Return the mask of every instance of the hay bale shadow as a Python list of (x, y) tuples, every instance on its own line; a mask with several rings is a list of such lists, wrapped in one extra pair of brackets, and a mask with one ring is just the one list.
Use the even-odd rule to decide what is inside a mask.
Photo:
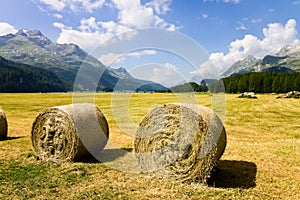
[(15, 137), (8, 137), (3, 140), (0, 140), (1, 141), (14, 140), (19, 139), (24, 137), (26, 136), (17, 136)]
[[(118, 149), (103, 149), (96, 158), (91, 155), (88, 156), (82, 159), (76, 161), (78, 161), (86, 163), (102, 163), (111, 162), (117, 160), (117, 159), (126, 155), (126, 153), (132, 152), (134, 150), (131, 148), (122, 148)], [(98, 158), (100, 159), (97, 159)]]
[(221, 160), (220, 162), (219, 160), (218, 166), (215, 168), (207, 182), (209, 186), (219, 188), (240, 188), (247, 189), (252, 188), (256, 186), (256, 178), (257, 168), (256, 164), (252, 162), (242, 161)]
[(126, 148), (122, 148), (118, 149), (106, 149), (102, 150), (100, 154), (101, 162), (105, 163), (106, 162), (111, 162), (117, 160), (119, 158), (124, 156), (128, 153), (132, 151), (131, 149), (131, 151)]

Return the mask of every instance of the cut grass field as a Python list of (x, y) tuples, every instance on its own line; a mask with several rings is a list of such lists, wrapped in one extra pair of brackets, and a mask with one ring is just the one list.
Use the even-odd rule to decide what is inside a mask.
[[(30, 134), (32, 123), (39, 112), (49, 107), (68, 104), (72, 103), (72, 94), (0, 94), (0, 105), (6, 113), (8, 124), (8, 139), (0, 142), (0, 199), (138, 199), (299, 199), (300, 187), (300, 101), (296, 99), (278, 99), (273, 95), (257, 95), (259, 99), (245, 99), (237, 98), (237, 95), (226, 95), (226, 115), (224, 122), (228, 138), (227, 148), (217, 168), (209, 180), (209, 187), (196, 183), (182, 183), (170, 180), (166, 180), (151, 176), (151, 174), (133, 174), (116, 170), (108, 167), (103, 163), (96, 162), (90, 163), (79, 162), (75, 163), (48, 163), (37, 160), (31, 144)], [(136, 125), (153, 106), (160, 104), (177, 101), (177, 96), (173, 94), (132, 94), (129, 99), (128, 109), (132, 120)], [(95, 102), (100, 108), (109, 122), (110, 134), (110, 140), (121, 148), (132, 149), (133, 138), (121, 131), (115, 120), (112, 108), (112, 94), (96, 94)], [(196, 94), (198, 103), (209, 107), (213, 107), (210, 94)], [(190, 98), (186, 93), (184, 98)], [(118, 106), (116, 99), (114, 106)]]

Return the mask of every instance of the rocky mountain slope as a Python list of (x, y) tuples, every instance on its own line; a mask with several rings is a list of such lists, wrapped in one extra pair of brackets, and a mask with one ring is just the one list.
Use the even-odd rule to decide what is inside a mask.
[(281, 56), (281, 57), (285, 56), (292, 57), (300, 57), (300, 43), (299, 43), (295, 45), (289, 45), (282, 48), (276, 55), (277, 56)]
[[(98, 60), (91, 56), (74, 44), (58, 44), (53, 42), (46, 37), (38, 30), (21, 30), (14, 34), (9, 34), (4, 36), (0, 36), (0, 55), (6, 59), (50, 70), (54, 72), (60, 79), (68, 85), (68, 90), (73, 90), (73, 85), (75, 90), (93, 90), (97, 87), (97, 90), (113, 90), (118, 82), (123, 84), (118, 84), (118, 90), (134, 90), (141, 85), (146, 90), (151, 91), (167, 89), (165, 87), (159, 84), (148, 81), (137, 79), (131, 76), (124, 68), (118, 69), (112, 69), (105, 66)], [(81, 67), (85, 68), (81, 73), (81, 82), (75, 81), (78, 71)], [(98, 80), (101, 75), (100, 81)]]
[(250, 55), (244, 59), (239, 61), (234, 64), (225, 72), (224, 72), (222, 76), (226, 77), (231, 75), (233, 74), (246, 72), (250, 70), (257, 64), (262, 60), (257, 59), (254, 57)]
[(250, 72), (264, 72), (268, 71), (281, 72), (300, 72), (300, 43), (296, 44), (298, 45), (283, 47), (277, 54), (273, 55), (267, 55), (262, 59), (257, 59), (252, 56), (251, 55), (244, 59), (237, 62), (230, 67), (227, 71), (222, 74), (223, 77), (227, 77), (232, 75), (235, 74), (242, 74)]

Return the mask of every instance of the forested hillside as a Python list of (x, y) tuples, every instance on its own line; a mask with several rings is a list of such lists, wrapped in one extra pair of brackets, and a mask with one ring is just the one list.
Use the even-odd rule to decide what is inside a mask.
[(222, 81), (223, 81), (225, 88), (225, 92), (228, 93), (248, 92), (263, 93), (285, 93), (293, 90), (300, 91), (300, 73), (290, 73), (260, 72), (253, 72), (249, 73), (231, 76), (218, 81), (212, 84), (210, 84), (209, 89), (212, 92), (219, 92), (224, 91), (224, 86), (223, 88)]
[[(44, 69), (50, 70), (56, 74), (58, 78), (62, 80), (69, 91), (75, 90), (76, 91), (95, 91), (95, 87), (97, 91), (134, 91), (141, 86), (144, 91), (149, 91), (164, 90), (168, 88), (160, 84), (145, 80), (138, 79), (133, 77), (127, 72), (125, 68), (116, 69), (110, 68), (102, 64), (100, 61), (83, 50), (78, 46), (74, 44), (60, 44), (53, 42), (45, 36), (38, 30), (26, 30), (22, 29), (15, 34), (11, 34), (0, 36), (0, 55), (4, 58), (18, 63), (22, 63)], [(80, 75), (79, 82), (75, 82), (79, 68), (83, 69)]]
[(170, 88), (170, 92), (207, 92), (208, 90), (207, 86), (201, 85), (196, 84), (198, 83), (193, 82), (190, 82), (186, 83), (172, 87)]
[(23, 64), (12, 62), (0, 57), (0, 92), (62, 92), (66, 91), (66, 87), (64, 83), (51, 71), (38, 68)]

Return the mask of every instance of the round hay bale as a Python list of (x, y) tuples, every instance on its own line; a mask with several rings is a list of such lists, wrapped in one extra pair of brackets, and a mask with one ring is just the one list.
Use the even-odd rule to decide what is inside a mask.
[(157, 175), (175, 179), (183, 182), (188, 181), (198, 181), (204, 183), (209, 176), (211, 171), (224, 152), (226, 145), (226, 134), (224, 126), (218, 116), (212, 111), (204, 106), (187, 104), (167, 104), (156, 107), (147, 114), (141, 122), (136, 132), (134, 144), (134, 149), (137, 160), (143, 172), (153, 172)]
[(7, 123), (7, 119), (4, 111), (0, 108), (0, 141), (3, 140), (5, 140), (7, 137), (7, 129), (8, 131)]
[(99, 154), (106, 144), (108, 139), (109, 133), (108, 124), (105, 117), (97, 106), (93, 104), (72, 104), (61, 106), (48, 108), (37, 116), (33, 124), (31, 135), (33, 147), (39, 159), (49, 161), (72, 161), (81, 160), (92, 155)]

